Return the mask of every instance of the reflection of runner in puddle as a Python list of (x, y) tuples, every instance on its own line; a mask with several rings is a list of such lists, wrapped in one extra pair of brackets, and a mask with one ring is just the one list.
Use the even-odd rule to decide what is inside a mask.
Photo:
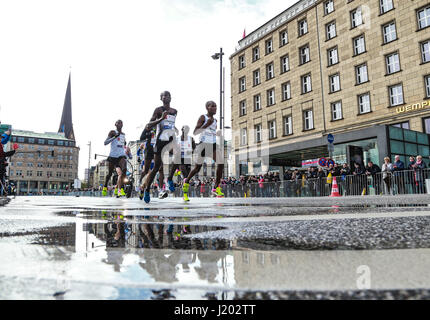
[(104, 229), (106, 236), (106, 245), (107, 259), (101, 260), (106, 263), (114, 266), (114, 272), (120, 272), (120, 267), (123, 261), (123, 256), (125, 252), (125, 246), (126, 242), (125, 235), (125, 222), (112, 222), (106, 223)]

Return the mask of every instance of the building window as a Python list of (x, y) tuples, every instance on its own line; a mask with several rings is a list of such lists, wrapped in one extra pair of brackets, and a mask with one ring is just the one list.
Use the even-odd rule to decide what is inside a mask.
[(273, 89), (269, 89), (271, 90), (267, 90), (267, 106), (271, 106), (275, 104), (275, 90)]
[(311, 79), (311, 75), (309, 74), (301, 77), (302, 93), (303, 94), (310, 92), (312, 89)]
[(338, 74), (333, 75), (329, 76), (330, 92), (332, 93), (340, 90), (340, 75)]
[(37, 177), (42, 177), (43, 175), (43, 171), (37, 171)]
[(350, 12), (351, 20), (351, 28), (354, 28), (359, 26), (363, 24), (363, 22), (362, 11), (361, 6)]
[(23, 137), (19, 137), (17, 138), (18, 142), (24, 143), (25, 139)]
[(335, 37), (336, 35), (336, 25), (334, 21), (332, 22), (327, 24), (326, 27), (326, 39), (329, 40)]
[(28, 138), (28, 142), (34, 144), (35, 143), (35, 139), (33, 138)]
[(305, 45), (299, 49), (300, 65), (304, 64), (310, 61), (310, 52), (309, 45)]
[(247, 115), (246, 114), (246, 100), (242, 100), (244, 101), (240, 101), (239, 106), (240, 117), (241, 116)]
[(400, 71), (399, 53), (393, 53), (388, 55), (387, 54), (385, 61), (386, 59), (386, 66), (387, 74), (392, 74)]
[(255, 134), (255, 142), (261, 142), (262, 140), (262, 125), (260, 124), (254, 126)]
[(276, 120), (272, 120), (268, 122), (269, 134), (269, 139), (275, 139), (277, 137), (276, 128)]
[(313, 119), (313, 111), (311, 110), (307, 110), (303, 112), (304, 122), (304, 130), (310, 130), (314, 128)]
[(333, 121), (340, 120), (343, 118), (342, 113), (342, 105), (341, 101), (336, 102), (332, 103), (331, 102), (331, 107), (332, 119)]
[(244, 92), (246, 89), (246, 79), (247, 78), (243, 77), (239, 79), (239, 92)]
[(43, 139), (38, 139), (38, 144), (45, 144), (45, 140)]
[(261, 95), (259, 94), (260, 95), (255, 95), (254, 98), (254, 111), (262, 110), (261, 109)]
[(418, 26), (420, 30), (430, 26), (430, 6), (428, 6), (426, 7), (418, 10), (417, 13), (418, 22)]
[(392, 86), (389, 87), (390, 105), (391, 106), (395, 106), (399, 105), (404, 104), (403, 91), (402, 85), (400, 84)]
[(266, 80), (270, 80), (270, 79), (274, 78), (274, 66), (273, 62), (271, 63), (266, 65)]
[(247, 145), (247, 129), (245, 128), (241, 128), (241, 146), (243, 146)]
[(363, 114), (367, 113), (371, 111), (370, 96), (369, 92), (358, 96), (359, 112), (359, 114)]
[(253, 53), (253, 62), (257, 61), (258, 59), (259, 61), (260, 56), (260, 52), (259, 47), (255, 47), (255, 49), (254, 47), (252, 51)]
[(282, 99), (283, 101), (291, 99), (291, 86), (290, 82), (288, 82), (283, 84), (282, 85)]
[(285, 73), (285, 72), (289, 71), (290, 67), (289, 66), (289, 55), (284, 55), (286, 56), (281, 57), (281, 73)]
[(360, 84), (364, 83), (368, 81), (368, 77), (367, 66), (368, 65), (364, 64), (355, 67), (356, 73), (356, 84)]
[(392, 0), (380, 0), (380, 13), (383, 14), (393, 9), (394, 8)]
[(396, 28), (395, 21), (391, 22), (382, 26), (384, 44), (391, 42), (397, 39)]
[(288, 42), (288, 34), (287, 30), (282, 30), (284, 31), (281, 31), (279, 36), (280, 40), (280, 47), (281, 47), (287, 44)]
[(239, 55), (239, 70), (244, 68), (246, 66), (245, 63), (245, 55), (241, 55), (240, 57)]
[(426, 42), (421, 43), (421, 47), (422, 61), (424, 63), (430, 62), (430, 40), (428, 41), (424, 41)]
[[(429, 134), (430, 134), (430, 118), (423, 118), (424, 133)], [(17, 173), (18, 175), (18, 170)]]
[(293, 133), (292, 116), (290, 115), (291, 116), (286, 116), (283, 118), (284, 130), (284, 135), (292, 135)]
[(426, 93), (426, 97), (429, 98), (430, 96), (430, 75), (426, 75), (428, 76), (425, 76), (425, 83)]
[(266, 55), (272, 53), (273, 51), (273, 41), (274, 40), (270, 39), (266, 41), (265, 44), (266, 51)]
[(298, 22), (298, 31), (299, 37), (304, 35), (308, 32), (308, 28), (307, 21), (306, 19), (303, 19)]
[(398, 123), (389, 125), (391, 126), (398, 127), (396, 128), (408, 129), (408, 130), (410, 129), (409, 122), (410, 121), (405, 121), (407, 122)]
[(54, 145), (54, 140), (48, 140), (48, 145)]
[(253, 71), (253, 82), (254, 86), (259, 85), (261, 82), (260, 69)]
[(353, 39), (354, 55), (358, 55), (363, 53), (366, 51), (365, 44), (365, 39), (364, 35), (361, 35)]
[(328, 64), (328, 66), (330, 66), (338, 63), (339, 62), (338, 57), (338, 49), (339, 48), (335, 47), (327, 50)]
[(324, 11), (325, 15), (329, 14), (334, 11), (334, 2), (333, 0), (329, 0), (324, 3)]

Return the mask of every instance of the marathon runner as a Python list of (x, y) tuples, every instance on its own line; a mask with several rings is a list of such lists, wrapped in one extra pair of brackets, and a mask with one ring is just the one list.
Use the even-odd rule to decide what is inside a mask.
[(123, 185), (123, 180), (126, 174), (127, 166), (126, 158), (127, 154), (125, 135), (122, 131), (123, 124), (122, 120), (118, 120), (115, 124), (117, 129), (110, 131), (107, 138), (104, 143), (105, 146), (109, 144), (111, 148), (109, 156), (107, 159), (109, 167), (109, 169), (102, 192), (102, 196), (107, 196), (107, 186), (112, 175), (115, 169), (118, 175), (117, 185), (115, 188), (114, 194), (118, 196), (116, 197), (126, 196), (126, 195), (122, 187)]
[(217, 147), (216, 139), (219, 134), (217, 131), (217, 121), (214, 117), (217, 110), (216, 102), (211, 101), (206, 102), (207, 115), (201, 115), (194, 130), (194, 135), (200, 134), (200, 141), (195, 150), (196, 156), (196, 164), (194, 168), (184, 180), (183, 187), (184, 201), (189, 201), (188, 194), (190, 179), (201, 170), (205, 156), (211, 157), (217, 165), (215, 188), (212, 189), (212, 194), (219, 197), (223, 197), (224, 195), (221, 190), (220, 185), (221, 180), (224, 168), (222, 153), (220, 147)]
[[(182, 134), (177, 138), (177, 142), (174, 147), (174, 157), (173, 162), (168, 178), (168, 186), (173, 185), (173, 177), (178, 168), (179, 168), (185, 178), (186, 178), (191, 170), (191, 167), (193, 152), (196, 147), (195, 141), (192, 137), (188, 135), (190, 130), (189, 126), (186, 125), (181, 128)], [(164, 191), (163, 197), (167, 197), (167, 191)], [(174, 189), (169, 191), (174, 192)]]
[[(171, 107), (170, 108), (171, 94), (167, 91), (161, 92), (160, 98), (163, 103), (163, 106), (156, 108), (151, 119), (149, 124), (147, 126), (151, 129), (156, 127), (156, 141), (154, 147), (154, 168), (149, 173), (143, 184), (144, 192), (144, 201), (149, 204), (150, 201), (150, 192), (149, 194), (150, 187), (155, 177), (161, 166), (163, 167), (162, 154), (173, 149), (176, 142), (175, 135), (175, 123), (177, 114), (177, 110)], [(168, 181), (169, 185), (169, 190), (173, 192), (175, 189), (172, 181)]]
[[(139, 196), (140, 200), (142, 200), (144, 196), (144, 190), (142, 184), (143, 179), (148, 173), (148, 172), (154, 168), (154, 147), (156, 140), (156, 128), (149, 129), (147, 125), (141, 134), (140, 141), (144, 141), (141, 145), (137, 152), (138, 162), (141, 162), (141, 173), (139, 183), (140, 187)], [(159, 170), (159, 187), (164, 189), (164, 173), (162, 165)], [(143, 158), (143, 161), (140, 159)]]

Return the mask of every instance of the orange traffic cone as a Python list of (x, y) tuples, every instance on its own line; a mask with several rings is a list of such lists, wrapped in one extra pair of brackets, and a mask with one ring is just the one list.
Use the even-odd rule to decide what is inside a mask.
[(331, 193), (330, 197), (339, 197), (341, 196), (339, 192), (338, 183), (337, 185), (336, 177), (333, 177), (332, 193)]

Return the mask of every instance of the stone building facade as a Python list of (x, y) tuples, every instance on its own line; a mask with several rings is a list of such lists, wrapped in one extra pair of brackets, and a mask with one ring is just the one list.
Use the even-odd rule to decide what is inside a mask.
[[(240, 41), (235, 53), (231, 57), (232, 125), (236, 175), (258, 166), (262, 172), (274, 166), (300, 166), (301, 161), (330, 155), (340, 163), (350, 161), (353, 155), (348, 146), (357, 141), (365, 141), (356, 145), (363, 160), (373, 160), (380, 165), (384, 156), (396, 153), (397, 149), (392, 149), (390, 141), (376, 141), (377, 137), (365, 132), (371, 127), (375, 133), (379, 126), (395, 125), (401, 129), (411, 130), (426, 135), (430, 133), (430, 4), (427, 0), (408, 1), (397, 0), (301, 0)], [(261, 163), (257, 156), (253, 159), (245, 155), (257, 148), (269, 149), (266, 163)], [(329, 152), (326, 137), (332, 133), (335, 138), (333, 153)], [(409, 155), (406, 151), (400, 155), (405, 159)], [(427, 159), (430, 154), (423, 154)], [(422, 152), (428, 153), (428, 148)]]

